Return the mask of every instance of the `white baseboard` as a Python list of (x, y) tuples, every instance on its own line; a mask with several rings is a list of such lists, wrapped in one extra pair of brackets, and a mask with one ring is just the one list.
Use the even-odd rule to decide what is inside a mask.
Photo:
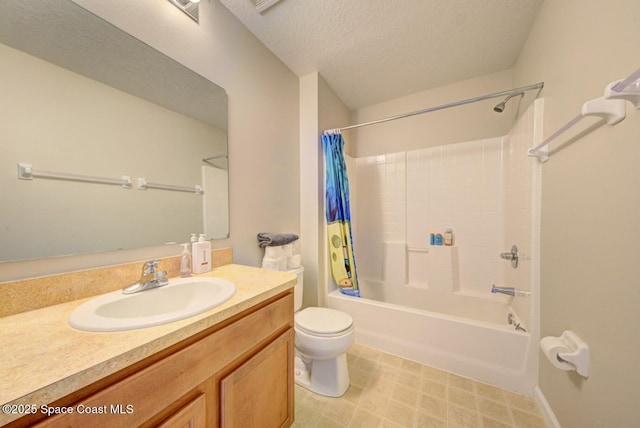
[(534, 398), (541, 412), (546, 424), (549, 428), (562, 428), (552, 409), (538, 385), (534, 389)]

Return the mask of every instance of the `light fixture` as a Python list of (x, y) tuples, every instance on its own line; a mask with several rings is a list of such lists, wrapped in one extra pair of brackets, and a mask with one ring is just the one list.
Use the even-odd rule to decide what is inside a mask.
[(199, 22), (199, 6), (198, 4), (200, 0), (167, 0), (170, 2), (186, 14), (196, 22)]

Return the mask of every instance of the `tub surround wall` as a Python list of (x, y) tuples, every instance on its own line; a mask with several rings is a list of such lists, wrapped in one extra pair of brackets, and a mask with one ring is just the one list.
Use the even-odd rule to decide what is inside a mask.
[(504, 274), (504, 286), (514, 287), (521, 290), (533, 292), (531, 297), (517, 296), (511, 300), (511, 305), (526, 328), (532, 330), (535, 342), (538, 343), (539, 309), (540, 294), (539, 285), (540, 262), (539, 257), (540, 249), (541, 165), (536, 159), (528, 157), (527, 150), (542, 141), (542, 111), (545, 100), (539, 99), (534, 102), (518, 121), (507, 137), (508, 145), (508, 153), (504, 162), (504, 181), (505, 203), (504, 208), (505, 226), (502, 252), (509, 252), (513, 244), (517, 244), (519, 251), (519, 263), (516, 269), (512, 268), (509, 261), (500, 260)]
[[(356, 158), (354, 175), (357, 191), (352, 193), (353, 205), (354, 242), (359, 276), (374, 281), (385, 280), (390, 287), (407, 286), (468, 293), (491, 298), (490, 284), (503, 282), (503, 263), (497, 255), (504, 251), (503, 214), (505, 205), (502, 160), (507, 149), (503, 137), (405, 152)], [(444, 233), (446, 228), (452, 228), (455, 236), (455, 247), (429, 246), (429, 233)]]
[[(446, 145), (437, 147), (351, 159), (348, 164), (354, 185), (352, 194), (353, 206), (354, 243), (359, 276), (370, 284), (365, 297), (412, 306), (417, 293), (402, 288), (417, 288), (440, 292), (453, 292), (512, 303), (523, 327), (536, 326), (539, 320), (529, 297), (509, 297), (489, 293), (492, 285), (513, 287), (525, 291), (534, 291), (535, 308), (538, 302), (540, 179), (540, 163), (527, 156), (527, 150), (540, 140), (543, 100), (536, 100), (518, 120), (508, 135), (499, 138)], [(454, 247), (429, 245), (429, 233), (444, 233), (446, 228), (453, 228)], [(508, 252), (515, 243), (521, 252), (518, 269), (511, 268), (510, 262), (499, 258), (500, 253)], [(398, 298), (395, 294), (406, 294), (412, 297)]]
[[(135, 262), (100, 268), (84, 270), (56, 275), (33, 278), (11, 282), (0, 283), (0, 317), (16, 314), (58, 304), (94, 296), (120, 289), (137, 281), (140, 277), (143, 261)], [(169, 278), (178, 277), (180, 272), (180, 264), (181, 256), (174, 256), (160, 259), (159, 269), (167, 271)], [(232, 248), (212, 249), (212, 268), (218, 267), (232, 263), (233, 253)]]

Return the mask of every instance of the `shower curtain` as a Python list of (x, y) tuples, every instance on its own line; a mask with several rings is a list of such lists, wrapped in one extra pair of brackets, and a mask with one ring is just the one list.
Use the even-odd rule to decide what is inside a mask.
[(353, 251), (350, 218), (349, 187), (345, 159), (343, 155), (344, 139), (339, 131), (328, 131), (322, 137), (323, 147), (325, 156), (326, 174), (326, 216), (331, 268), (333, 277), (341, 292), (348, 295), (360, 297), (356, 271), (355, 259)]

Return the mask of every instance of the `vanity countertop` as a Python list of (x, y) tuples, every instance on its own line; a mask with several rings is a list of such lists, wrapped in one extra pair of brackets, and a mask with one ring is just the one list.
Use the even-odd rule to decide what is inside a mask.
[[(83, 299), (0, 318), (0, 341), (2, 348), (0, 360), (0, 403), (42, 406), (52, 402), (182, 341), (293, 287), (296, 279), (295, 274), (233, 264), (229, 264), (214, 269), (209, 273), (196, 276), (210, 276), (228, 279), (236, 284), (237, 292), (231, 299), (221, 305), (201, 314), (182, 320), (154, 327), (121, 332), (93, 333), (75, 330), (67, 325), (67, 317), (77, 306), (90, 299)], [(4, 406), (0, 416), (0, 426), (23, 416), (18, 414), (6, 414)]]

